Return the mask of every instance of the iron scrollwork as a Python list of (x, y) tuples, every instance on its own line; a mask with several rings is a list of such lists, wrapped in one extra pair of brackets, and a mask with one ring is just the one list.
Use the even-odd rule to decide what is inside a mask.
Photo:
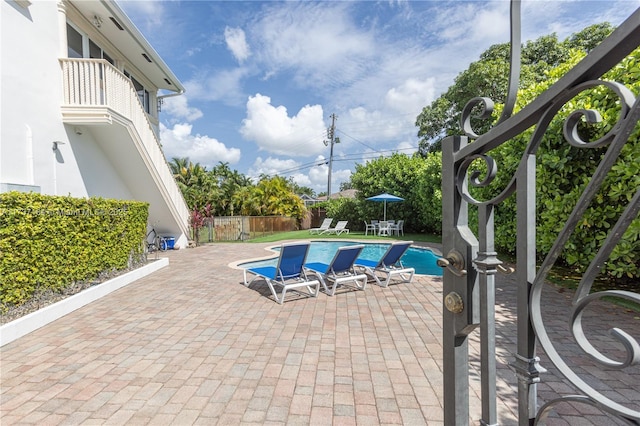
[[(603, 120), (596, 109), (575, 109), (564, 119), (563, 134), (565, 141), (574, 147), (585, 149), (606, 147), (606, 151), (552, 247), (542, 263), (536, 270), (531, 280), (526, 278), (530, 287), (528, 312), (535, 336), (550, 360), (581, 394), (564, 396), (545, 403), (534, 415), (536, 423), (544, 420), (558, 403), (567, 402), (591, 405), (622, 420), (640, 425), (640, 413), (610, 399), (576, 374), (556, 349), (546, 329), (541, 308), (541, 297), (546, 277), (611, 169), (640, 119), (640, 102), (628, 88), (619, 83), (588, 78), (560, 89), (536, 115), (537, 119), (532, 135), (524, 150), (516, 172), (499, 194), (488, 200), (479, 200), (471, 194), (469, 187), (487, 187), (493, 183), (498, 170), (497, 162), (489, 154), (490, 150), (507, 142), (506, 138), (491, 143), (491, 131), (499, 125), (507, 123), (515, 102), (512, 88), (517, 86), (517, 76), (512, 72), (509, 83), (510, 93), (505, 102), (506, 111), (493, 127), (481, 136), (472, 127), (472, 119), (490, 119), (494, 110), (494, 101), (484, 97), (472, 98), (462, 110), (460, 125), (466, 136), (477, 141), (454, 154), (460, 154), (455, 181), (456, 189), (460, 197), (468, 203), (477, 206), (479, 212), (488, 220), (479, 220), (480, 245), (483, 238), (489, 239), (487, 252), (480, 251), (473, 263), (480, 274), (491, 275), (497, 270), (505, 270), (492, 252), (493, 240), (493, 224), (492, 209), (516, 191), (519, 184), (519, 177), (525, 176), (551, 122), (565, 105), (585, 91), (598, 87), (606, 88), (618, 98), (620, 107), (616, 123), (602, 136), (594, 141), (584, 140), (578, 130), (581, 123), (595, 124)], [(625, 355), (619, 360), (615, 360), (600, 352), (587, 336), (583, 328), (583, 313), (594, 301), (613, 296), (626, 299), (640, 304), (640, 294), (619, 290), (610, 290), (591, 293), (593, 282), (624, 233), (640, 213), (640, 187), (623, 211), (581, 279), (573, 301), (568, 325), (576, 342), (585, 355), (604, 367), (618, 370), (640, 364), (640, 345), (636, 338), (618, 327), (609, 331), (624, 349)], [(534, 365), (538, 361), (534, 356), (526, 357), (518, 354), (522, 365)], [(470, 168), (479, 161), (484, 162), (485, 172)], [(512, 53), (514, 41), (520, 40), (512, 34)], [(636, 23), (635, 32), (640, 31), (640, 25)], [(512, 59), (520, 57), (518, 52)], [(536, 380), (524, 378), (532, 383)], [(526, 250), (519, 246), (517, 250)], [(529, 407), (519, 413), (525, 413)], [(488, 414), (495, 418), (495, 413)]]

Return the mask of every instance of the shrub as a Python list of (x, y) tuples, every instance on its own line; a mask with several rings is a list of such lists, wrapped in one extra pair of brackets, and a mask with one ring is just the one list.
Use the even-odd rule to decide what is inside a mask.
[(144, 259), (143, 242), (145, 238), (149, 204), (143, 202), (112, 200), (97, 198), (80, 199), (71, 197), (51, 196), (32, 193), (9, 192), (0, 195), (0, 304), (5, 305), (20, 305), (26, 301), (38, 290), (48, 290), (59, 291), (71, 283), (93, 278), (103, 272), (124, 269)]

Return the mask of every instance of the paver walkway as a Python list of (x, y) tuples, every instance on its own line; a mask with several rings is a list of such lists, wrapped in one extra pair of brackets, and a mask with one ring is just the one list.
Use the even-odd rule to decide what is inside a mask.
[[(226, 266), (231, 262), (264, 255), (266, 244), (218, 244), (169, 253), (171, 265), (1, 348), (0, 422), (3, 426), (18, 424), (95, 424), (206, 425), (253, 424), (374, 425), (379, 424), (442, 425), (442, 279), (420, 275), (412, 284), (393, 285), (386, 289), (370, 284), (365, 291), (350, 291), (331, 297), (303, 298), (280, 305), (270, 299), (268, 289), (257, 282), (247, 289), (242, 283), (242, 271)], [(500, 424), (516, 424), (515, 377), (507, 365), (515, 349), (514, 301), (516, 285), (509, 278), (499, 277), (496, 299)], [(607, 395), (639, 411), (640, 368), (636, 366), (621, 372), (598, 373), (589, 382)], [(549, 327), (563, 340), (562, 347), (581, 369), (592, 370), (589, 361), (576, 356), (577, 350), (565, 334), (569, 294), (551, 290), (547, 310), (550, 314)], [(587, 406), (561, 406), (548, 424), (613, 424), (599, 412)], [(640, 337), (640, 318), (630, 312), (596, 309), (595, 316), (616, 324), (636, 338)], [(550, 369), (539, 386), (539, 397), (549, 399), (572, 388), (553, 370), (542, 353), (542, 365)], [(471, 422), (477, 424), (480, 416), (477, 345), (473, 344), (471, 385)], [(604, 326), (594, 327), (599, 340), (612, 347), (610, 339), (600, 336)]]

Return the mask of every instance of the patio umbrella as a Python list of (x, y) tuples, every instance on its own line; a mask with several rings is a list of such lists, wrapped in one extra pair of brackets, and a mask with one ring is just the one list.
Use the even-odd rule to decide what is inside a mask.
[(380, 202), (384, 202), (384, 219), (382, 220), (386, 221), (386, 206), (387, 202), (399, 202), (404, 201), (404, 199), (387, 193), (383, 193), (378, 195), (366, 198), (366, 200)]

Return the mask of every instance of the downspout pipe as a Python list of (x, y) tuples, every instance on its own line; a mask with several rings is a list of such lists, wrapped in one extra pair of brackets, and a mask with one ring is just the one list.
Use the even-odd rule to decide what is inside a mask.
[(157, 96), (157, 100), (160, 101), (161, 101), (165, 98), (177, 96), (181, 95), (185, 93), (185, 89), (181, 89), (177, 92), (176, 92), (164, 95)]
[(178, 92), (171, 93), (164, 95), (160, 95), (156, 97), (156, 99), (158, 106), (158, 110), (160, 110), (165, 98), (179, 96), (184, 94), (185, 93), (185, 89), (181, 88)]

